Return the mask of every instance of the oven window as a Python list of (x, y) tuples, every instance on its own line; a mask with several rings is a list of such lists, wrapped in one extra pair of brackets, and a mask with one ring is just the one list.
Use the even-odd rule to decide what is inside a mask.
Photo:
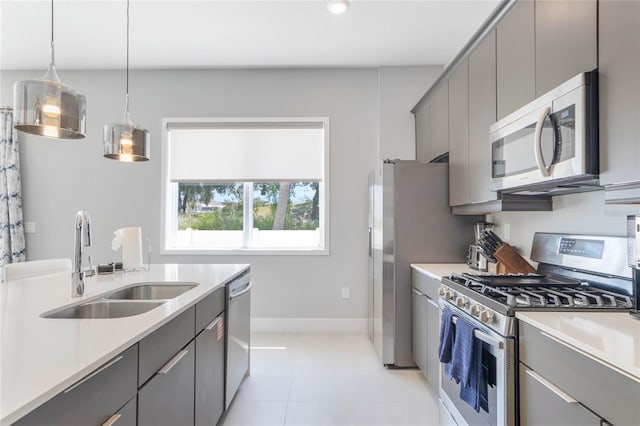
[(498, 379), (496, 358), (491, 351), (491, 346), (481, 341), (476, 339), (475, 344), (482, 344), (482, 373), (487, 383), (486, 392), (480, 392), (480, 411), (476, 412), (474, 409), (459, 397), (460, 391), (460, 385), (443, 373), (444, 364), (441, 364), (442, 388), (454, 405), (460, 414), (462, 415), (469, 425), (497, 425), (498, 418), (497, 411), (497, 379)]

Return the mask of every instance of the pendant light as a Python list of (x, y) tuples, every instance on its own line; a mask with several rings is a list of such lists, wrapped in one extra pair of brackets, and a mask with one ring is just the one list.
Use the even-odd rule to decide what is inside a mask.
[(55, 65), (54, 38), (54, 17), (53, 0), (51, 0), (51, 28), (50, 61), (48, 70), (40, 80), (29, 80), (17, 81), (14, 85), (14, 127), (18, 130), (30, 134), (61, 139), (80, 139), (85, 137), (86, 129), (86, 98), (59, 80)]
[(105, 125), (104, 130), (104, 157), (127, 162), (147, 161), (149, 158), (150, 134), (148, 130), (134, 125), (131, 119), (129, 109), (129, 36), (130, 32), (129, 15), (129, 0), (127, 0), (127, 28), (126, 39), (127, 43), (126, 78), (126, 86), (125, 109), (124, 117), (122, 123), (114, 123)]

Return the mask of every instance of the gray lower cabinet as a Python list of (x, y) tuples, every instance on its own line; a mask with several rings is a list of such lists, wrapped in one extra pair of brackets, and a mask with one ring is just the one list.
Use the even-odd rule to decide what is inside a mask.
[[(640, 202), (640, 145), (637, 138), (640, 133), (640, 49), (640, 38), (637, 33), (640, 23), (640, 1), (617, 1), (609, 0), (599, 2), (599, 104), (600, 126), (600, 183), (606, 186), (606, 202)], [(636, 190), (625, 190), (633, 187)]]
[(137, 396), (134, 396), (130, 401), (115, 414), (105, 421), (102, 426), (137, 426)]
[(439, 380), (440, 364), (438, 351), (439, 343), (439, 331), (441, 314), (437, 299), (427, 298), (427, 341), (426, 352), (427, 366), (426, 368), (429, 385), (435, 396), (439, 391)]
[(496, 90), (497, 96), (497, 116), (498, 120), (513, 112), (531, 101), (535, 98), (535, 7), (533, 0), (519, 0), (496, 26), (496, 48), (497, 86)]
[(188, 345), (181, 350), (154, 375), (138, 392), (138, 426), (157, 426), (194, 425), (194, 380), (195, 358), (195, 342), (191, 341)]
[(535, 1), (535, 60), (536, 96), (540, 96), (581, 72), (590, 71), (598, 67), (598, 33), (597, 0), (569, 1)]
[(469, 197), (469, 146), (468, 142), (469, 132), (468, 98), (469, 90), (468, 60), (466, 58), (454, 72), (449, 80), (449, 197), (449, 205), (454, 206), (467, 204)]
[[(640, 389), (640, 381), (600, 362), (554, 337), (520, 320), (519, 325), (519, 358), (521, 363), (520, 386), (521, 425), (580, 424), (598, 424), (601, 418), (614, 425), (640, 425), (640, 407), (639, 403)], [(564, 418), (555, 420), (556, 413), (555, 409), (560, 410)], [(547, 406), (546, 411), (538, 408)], [(595, 423), (591, 415), (595, 414)]]
[[(137, 387), (138, 344), (135, 344), (62, 392), (15, 423), (20, 426), (34, 425), (101, 425), (120, 411), (122, 416), (130, 419), (131, 411), (123, 408), (130, 408), (127, 403), (132, 397), (134, 401)], [(135, 407), (134, 418), (131, 424), (135, 424)]]
[(537, 373), (520, 363), (519, 375), (520, 379), (520, 425), (525, 426), (531, 425), (560, 426), (600, 426), (602, 419), (591, 412), (571, 396)]
[(196, 325), (199, 332), (195, 340), (195, 425), (200, 426), (216, 425), (224, 410), (225, 396), (225, 323), (224, 318), (225, 288), (221, 288), (196, 305)]
[(413, 286), (412, 291), (412, 349), (414, 361), (425, 377), (427, 377), (427, 304), (428, 306), (427, 296), (417, 290)]
[(440, 364), (438, 355), (440, 311), (437, 301), (437, 293), (441, 282), (414, 270), (413, 275), (412, 300), (412, 331), (414, 360), (427, 380), (430, 389), (437, 395), (439, 386), (439, 368)]

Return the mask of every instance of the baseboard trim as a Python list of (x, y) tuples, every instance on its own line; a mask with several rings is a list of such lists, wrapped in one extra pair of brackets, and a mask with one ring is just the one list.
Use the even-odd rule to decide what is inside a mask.
[(367, 319), (352, 319), (314, 318), (251, 318), (251, 326), (253, 332), (292, 332), (321, 333), (367, 333)]

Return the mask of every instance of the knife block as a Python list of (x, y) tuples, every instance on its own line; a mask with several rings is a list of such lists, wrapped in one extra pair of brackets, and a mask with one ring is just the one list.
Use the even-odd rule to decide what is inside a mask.
[(495, 251), (494, 256), (498, 262), (496, 266), (497, 272), (506, 274), (513, 273), (513, 274), (522, 273), (526, 274), (531, 273), (537, 273), (536, 269), (532, 266), (519, 254), (509, 244), (505, 243)]

